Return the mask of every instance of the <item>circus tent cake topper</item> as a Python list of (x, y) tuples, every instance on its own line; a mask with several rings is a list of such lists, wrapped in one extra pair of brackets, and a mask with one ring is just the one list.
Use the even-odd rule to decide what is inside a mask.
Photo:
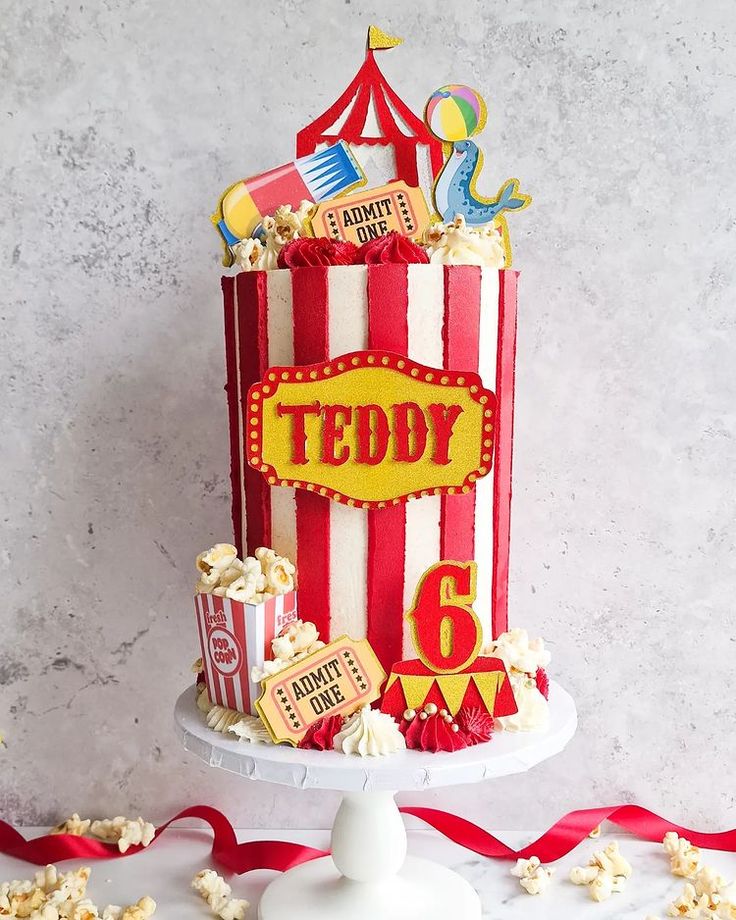
[[(433, 92), (426, 103), (423, 120), (398, 96), (378, 66), (374, 53), (398, 46), (403, 40), (370, 26), (364, 61), (346, 89), (331, 106), (296, 134), (296, 159), (236, 182), (224, 191), (211, 218), (224, 243), (223, 264), (249, 271), (301, 266), (317, 260), (318, 264), (345, 265), (361, 262), (353, 248), (383, 237), (390, 243), (381, 261), (406, 261), (410, 248), (394, 243), (397, 234), (424, 246), (429, 261), (506, 268), (511, 266), (511, 251), (505, 213), (525, 209), (532, 199), (520, 191), (518, 179), (507, 179), (494, 198), (485, 197), (475, 188), (483, 166), (483, 153), (473, 138), (486, 126), (487, 106), (478, 92), (463, 84), (446, 84)], [(293, 249), (292, 260), (280, 259), (281, 250), (297, 237), (315, 237), (320, 243), (299, 242)], [(425, 203), (432, 196), (434, 219)]]
[(370, 25), (364, 60), (352, 81), (338, 99), (311, 123), (298, 132), (296, 139), (297, 156), (301, 157), (340, 140), (349, 143), (365, 171), (371, 186), (381, 185), (396, 179), (404, 180), (409, 186), (417, 186), (430, 192), (433, 178), (441, 168), (443, 160), (442, 143), (430, 132), (425, 124), (398, 95), (385, 78), (375, 59), (375, 52), (395, 47), (403, 41)]

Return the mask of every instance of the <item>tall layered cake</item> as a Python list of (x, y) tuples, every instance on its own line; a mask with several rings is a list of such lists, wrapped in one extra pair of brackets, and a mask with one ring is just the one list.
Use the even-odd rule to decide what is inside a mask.
[[(516, 307), (516, 272), (472, 265), (378, 263), (358, 266), (318, 266), (243, 273), (223, 279), (235, 543), (251, 556), (259, 545), (275, 546), (298, 565), (300, 612), (316, 623), (323, 635), (367, 636), (385, 667), (412, 651), (403, 613), (408, 610), (420, 575), (440, 559), (475, 560), (478, 564), (476, 609), (488, 638), (506, 630)], [(262, 462), (266, 458), (248, 432), (248, 390), (274, 368), (325, 363), (332, 368), (329, 387), (312, 385), (306, 399), (320, 403), (320, 411), (304, 415), (305, 463), (290, 462), (284, 471)], [(382, 406), (363, 424), (354, 406), (351, 420), (340, 414), (341, 435), (338, 467), (322, 463), (332, 395), (345, 399), (332, 382), (340, 355), (368, 350), (385, 350), (431, 369), (421, 376), (435, 378), (423, 404), (386, 403), (380, 391), (358, 393), (364, 403)], [(475, 373), (495, 393), (482, 439), (472, 430), (472, 455), (465, 466), (454, 463), (463, 432), (455, 422), (445, 456), (435, 457), (436, 433), (426, 406), (442, 399), (451, 378), (444, 371)], [(296, 417), (283, 415), (273, 432), (285, 442), (291, 438)], [(352, 479), (358, 487), (350, 495), (330, 488), (335, 479)], [(361, 456), (358, 440), (361, 424), (371, 428), (371, 444)], [(396, 479), (401, 497), (392, 494), (389, 477)], [(408, 431), (408, 449), (402, 451), (402, 427)], [(372, 479), (388, 488), (371, 492)]]
[(234, 540), (199, 555), (196, 604), (202, 655), (198, 666), (198, 700), (210, 726), (250, 741), (282, 742), (344, 753), (383, 754), (406, 748), (448, 752), (491, 740), (493, 729), (527, 730), (546, 726), (547, 654), (543, 642), (507, 625), (517, 280), (505, 216), (530, 204), (511, 178), (489, 199), (475, 190), (483, 158), (472, 137), (483, 129), (487, 112), (482, 98), (469, 87), (451, 83), (430, 94), (422, 121), (399, 99), (376, 65), (375, 53), (399, 41), (371, 27), (364, 65), (336, 103), (299, 134), (298, 159), (235, 183), (224, 194), (212, 219), (224, 240), (225, 264), (236, 269), (223, 280)]

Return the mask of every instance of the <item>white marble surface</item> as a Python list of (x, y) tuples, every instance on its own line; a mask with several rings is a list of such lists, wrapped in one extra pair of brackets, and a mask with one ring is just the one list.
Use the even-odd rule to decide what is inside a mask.
[[(683, 881), (669, 874), (668, 860), (659, 845), (607, 832), (600, 841), (587, 840), (555, 865), (555, 877), (543, 896), (528, 896), (509, 872), (512, 863), (481, 858), (420, 828), (419, 822), (410, 821), (409, 854), (437, 861), (463, 875), (480, 894), (484, 918), (491, 920), (586, 920), (644, 920), (645, 916), (665, 917), (667, 905), (682, 892)], [(230, 877), (209, 858), (211, 835), (201, 830), (175, 828), (153, 847), (129, 859), (93, 863), (89, 894), (98, 907), (108, 903), (127, 904), (148, 893), (158, 902), (156, 917), (165, 920), (194, 920), (210, 916), (206, 907), (189, 887), (192, 878), (201, 868), (212, 867), (228, 877), (236, 897), (246, 897), (255, 908), (263, 888), (276, 875), (269, 871), (257, 871), (241, 877)], [(592, 852), (614, 839), (619, 840), (621, 850), (633, 865), (634, 873), (623, 892), (600, 904), (591, 901), (586, 890), (568, 882), (570, 867), (586, 863)], [(239, 830), (237, 839), (286, 839), (323, 849), (330, 845), (325, 831), (295, 830), (288, 832), (270, 830)], [(729, 882), (736, 876), (736, 855), (704, 851), (704, 863), (719, 870)], [(0, 881), (32, 876), (32, 867), (0, 855)], [(536, 833), (498, 833), (499, 838), (517, 849), (536, 837)], [(26, 828), (26, 838), (42, 832), (41, 828)], [(63, 863), (65, 870), (84, 863)], [(254, 908), (248, 918), (256, 918)]]
[(512, 222), (521, 282), (511, 601), (512, 620), (548, 637), (555, 655), (553, 670), (578, 701), (581, 730), (565, 753), (527, 776), (411, 798), (471, 815), (488, 826), (545, 826), (569, 808), (634, 799), (679, 820), (711, 829), (736, 824), (736, 804), (723, 766), (736, 759), (736, 699), (729, 689), (736, 635), (734, 601), (734, 335), (736, 156), (733, 98), (736, 68), (732, 5), (718, 0), (601, 3), (447, 0), (444, 4), (278, 0), (265, 4), (197, 0), (87, 3), (0, 0), (0, 271), (3, 452), (0, 487), (4, 528), (0, 622), (0, 725), (9, 745), (0, 751), (0, 813), (20, 823), (52, 822), (73, 809), (93, 814), (134, 812), (160, 819), (190, 801), (213, 801), (246, 826), (322, 825), (335, 802), (329, 797), (240, 783), (182, 756), (171, 723), (171, 706), (187, 682), (197, 643), (190, 599), (191, 559), (202, 546), (228, 533), (228, 473), (217, 239), (207, 219), (220, 191), (239, 175), (283, 161), (292, 152), (293, 134), (342, 91), (360, 63), (366, 27), (371, 20), (409, 40), (379, 60), (398, 91), (416, 108), (444, 81), (467, 81), (483, 89), (490, 103), (486, 191), (507, 175), (519, 175), (536, 204)]

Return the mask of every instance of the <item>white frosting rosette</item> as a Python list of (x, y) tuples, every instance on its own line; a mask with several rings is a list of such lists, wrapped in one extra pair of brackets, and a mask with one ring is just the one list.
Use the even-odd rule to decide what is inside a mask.
[(399, 729), (398, 725), (390, 715), (365, 706), (348, 718), (334, 740), (334, 749), (347, 754), (356, 754), (360, 756), (378, 756), (390, 754), (405, 748), (405, 740)]
[(240, 719), (229, 726), (228, 732), (234, 734), (242, 741), (257, 744), (271, 744), (272, 740), (261, 719), (256, 716), (244, 714), (240, 714)]
[(448, 224), (434, 224), (425, 232), (424, 241), (430, 263), (453, 265), (473, 265), (497, 268), (505, 268), (506, 256), (502, 237), (493, 223), (476, 228), (468, 228), (463, 215), (457, 215), (454, 221)]
[(512, 671), (509, 676), (518, 710), (514, 715), (498, 717), (495, 721), (498, 728), (505, 731), (518, 732), (524, 732), (542, 730), (548, 726), (549, 720), (549, 709), (548, 702), (536, 686), (535, 680), (526, 674)]

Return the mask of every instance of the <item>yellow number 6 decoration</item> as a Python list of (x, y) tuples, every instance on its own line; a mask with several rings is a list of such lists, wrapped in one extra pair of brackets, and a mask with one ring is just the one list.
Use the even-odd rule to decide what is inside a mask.
[(406, 614), (410, 622), (413, 640), (418, 656), (425, 665), (436, 673), (444, 674), (457, 673), (468, 668), (478, 656), (482, 642), (482, 627), (472, 605), (476, 597), (476, 581), (477, 567), (475, 562), (461, 562), (444, 560), (430, 567), (422, 576), (418, 584), (411, 609)]

